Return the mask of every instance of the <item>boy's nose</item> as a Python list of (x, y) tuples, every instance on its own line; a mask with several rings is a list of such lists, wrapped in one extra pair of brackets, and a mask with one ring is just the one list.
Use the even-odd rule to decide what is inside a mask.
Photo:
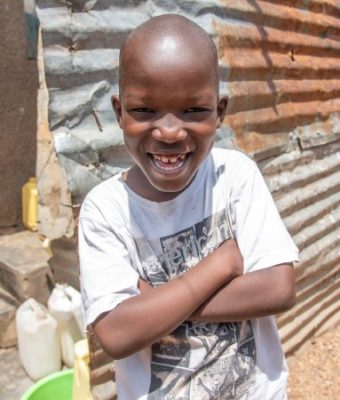
[(153, 128), (152, 133), (153, 138), (157, 140), (162, 141), (166, 143), (172, 143), (186, 139), (187, 133), (183, 126), (183, 122), (173, 114), (167, 114), (158, 120)]

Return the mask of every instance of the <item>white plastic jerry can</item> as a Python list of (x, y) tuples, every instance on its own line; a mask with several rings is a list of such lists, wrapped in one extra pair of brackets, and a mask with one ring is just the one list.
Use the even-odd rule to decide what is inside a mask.
[(19, 357), (22, 364), (25, 370), (32, 380), (37, 380), (61, 369), (61, 353), (57, 321), (52, 317), (44, 306), (32, 298), (30, 298), (19, 307), (16, 313), (16, 321), (18, 345)]
[(83, 335), (76, 320), (72, 298), (68, 293), (66, 284), (56, 284), (56, 285), (51, 294), (48, 301), (48, 308), (53, 317), (58, 321), (58, 325), (61, 347), (61, 354), (62, 360), (67, 367), (73, 367), (74, 359), (74, 346), (76, 342), (83, 338)]
[(81, 295), (79, 291), (76, 290), (76, 289), (69, 285), (65, 285), (65, 289), (64, 290), (66, 294), (69, 298), (71, 302), (71, 306), (74, 317), (77, 323), (83, 338), (86, 336), (85, 331), (84, 321), (82, 307), (81, 299)]

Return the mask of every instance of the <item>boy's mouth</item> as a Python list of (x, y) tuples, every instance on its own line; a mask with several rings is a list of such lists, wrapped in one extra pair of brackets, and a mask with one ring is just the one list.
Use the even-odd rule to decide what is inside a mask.
[(149, 156), (152, 163), (155, 167), (163, 172), (176, 172), (180, 170), (185, 164), (189, 158), (192, 153), (190, 151), (186, 153), (170, 154), (152, 153), (148, 153)]

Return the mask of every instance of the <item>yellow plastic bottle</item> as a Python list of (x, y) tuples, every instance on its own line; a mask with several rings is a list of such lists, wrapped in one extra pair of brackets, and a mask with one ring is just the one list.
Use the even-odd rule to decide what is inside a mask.
[(35, 231), (37, 230), (38, 218), (38, 193), (36, 181), (36, 177), (31, 177), (22, 188), (22, 213), (23, 223), (26, 228)]
[(73, 393), (72, 400), (93, 400), (91, 392), (90, 383), (89, 360), (89, 351), (87, 339), (82, 340), (77, 342), (74, 347), (74, 372), (73, 389)]

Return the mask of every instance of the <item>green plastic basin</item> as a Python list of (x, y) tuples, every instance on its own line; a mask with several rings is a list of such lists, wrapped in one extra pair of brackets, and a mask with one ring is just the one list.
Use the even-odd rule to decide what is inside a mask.
[(49, 375), (41, 379), (28, 389), (20, 400), (72, 400), (73, 380), (73, 369), (66, 369), (68, 370), (59, 371), (55, 373)]

